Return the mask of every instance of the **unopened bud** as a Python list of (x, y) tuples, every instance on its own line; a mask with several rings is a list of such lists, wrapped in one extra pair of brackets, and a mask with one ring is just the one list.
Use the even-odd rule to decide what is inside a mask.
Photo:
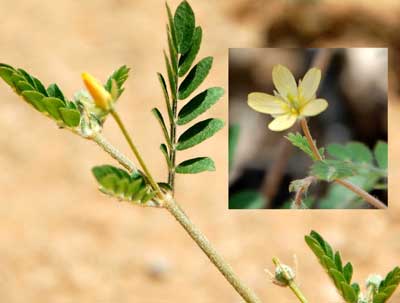
[(111, 106), (112, 98), (110, 94), (98, 80), (88, 73), (82, 73), (82, 78), (84, 83), (86, 87), (93, 99), (96, 106), (106, 111), (110, 110)]

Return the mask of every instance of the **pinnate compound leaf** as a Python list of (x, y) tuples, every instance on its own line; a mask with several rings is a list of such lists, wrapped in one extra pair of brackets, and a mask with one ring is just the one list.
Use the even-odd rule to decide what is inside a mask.
[(116, 98), (117, 98), (123, 93), (124, 89), (124, 84), (128, 78), (130, 69), (125, 65), (123, 65), (113, 72), (111, 76), (108, 79), (105, 85), (104, 86), (106, 90), (110, 93), (112, 93), (113, 83), (113, 81), (116, 85), (117, 93)]
[(63, 93), (56, 84), (52, 84), (46, 89), (40, 81), (22, 69), (17, 69), (5, 64), (0, 64), (0, 76), (4, 81), (14, 89), (16, 93), (20, 95), (37, 110), (49, 116), (57, 121), (60, 126), (75, 127), (79, 126), (80, 122), (80, 114), (75, 103), (66, 100)]
[(180, 85), (179, 88), (178, 98), (181, 100), (186, 98), (199, 87), (207, 76), (212, 66), (213, 58), (211, 57), (206, 57), (200, 61), (191, 69), (189, 73)]
[(344, 298), (347, 303), (356, 303), (359, 291), (357, 288), (358, 284), (351, 284), (351, 279), (353, 270), (352, 265), (348, 262), (343, 268), (342, 264), (342, 260), (338, 251), (334, 253), (331, 247), (328, 242), (323, 239), (317, 232), (313, 231), (307, 236), (305, 236), (305, 240), (307, 244), (314, 253), (318, 259), (320, 263), (328, 274), (328, 275), (334, 283), (340, 295)]
[(183, 77), (189, 70), (191, 67), (199, 51), (202, 39), (202, 28), (199, 26), (195, 28), (193, 36), (192, 44), (190, 49), (187, 53), (180, 57), (179, 62), (179, 69), (178, 73), (179, 77)]
[(321, 160), (323, 161), (318, 161), (313, 164), (311, 168), (311, 175), (312, 175), (318, 178), (329, 182), (334, 180), (348, 177), (353, 176), (356, 172), (351, 164), (347, 162), (338, 160)]
[(200, 173), (206, 171), (215, 171), (215, 166), (214, 162), (211, 158), (207, 157), (199, 157), (191, 159), (181, 162), (176, 168), (176, 173), (185, 174), (195, 174)]
[(195, 28), (195, 16), (193, 11), (187, 1), (182, 1), (175, 11), (174, 19), (174, 23), (176, 35), (178, 50), (180, 54), (184, 54), (190, 49), (192, 42), (193, 33)]
[(190, 122), (209, 109), (213, 105), (223, 96), (224, 92), (223, 88), (217, 87), (213, 87), (204, 91), (196, 96), (185, 105), (179, 112), (178, 116), (177, 125), (183, 125)]
[(386, 142), (380, 141), (375, 145), (374, 152), (375, 158), (378, 164), (378, 166), (379, 168), (387, 170), (388, 166), (388, 145)]
[(99, 189), (104, 193), (122, 200), (130, 201), (145, 206), (159, 206), (156, 202), (151, 200), (155, 195), (155, 193), (142, 175), (138, 172), (134, 173), (131, 176), (127, 171), (110, 165), (104, 165), (102, 166), (97, 166), (92, 169), (93, 174), (99, 184)]
[(382, 303), (387, 302), (394, 292), (399, 285), (400, 283), (400, 269), (399, 267), (395, 267), (392, 271), (389, 272), (385, 278), (381, 283), (378, 290), (377, 294), (374, 296), (373, 303)]
[(224, 126), (223, 120), (210, 118), (211, 119), (204, 120), (194, 125), (187, 130), (179, 137), (178, 142), (176, 146), (177, 150), (184, 150), (194, 146), (198, 144), (211, 137)]
[[(293, 134), (295, 133), (289, 133), (286, 137), (293, 145), (297, 147), (308, 155), (312, 160), (316, 161), (318, 160), (313, 153), (311, 148), (307, 140), (307, 138), (299, 133)], [(319, 152), (323, 159), (324, 157), (324, 149), (320, 147)]]

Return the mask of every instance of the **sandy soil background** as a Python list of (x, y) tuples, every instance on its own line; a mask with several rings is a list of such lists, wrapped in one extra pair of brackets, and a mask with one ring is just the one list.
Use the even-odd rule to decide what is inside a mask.
[[(0, 208), (0, 301), (13, 303), (26, 302), (58, 303), (79, 302), (139, 302), (150, 303), (173, 302), (241, 302), (237, 295), (173, 219), (164, 210), (135, 208), (109, 199), (97, 191), (90, 169), (94, 165), (113, 162), (94, 145), (56, 127), (52, 122), (34, 111), (11, 92), (4, 83), (0, 83), (1, 108), (0, 113), (0, 186), (2, 193)], [(180, 159), (204, 153), (213, 157), (217, 164), (217, 172), (177, 178), (177, 198), (195, 223), (199, 226), (247, 283), (256, 290), (264, 302), (295, 302), (292, 293), (271, 283), (262, 269), (272, 267), (271, 258), (276, 255), (289, 264), (294, 253), (299, 259), (299, 282), (311, 302), (341, 303), (330, 282), (303, 241), (303, 236), (312, 229), (319, 230), (355, 267), (355, 280), (361, 282), (372, 272), (384, 274), (399, 263), (400, 240), (399, 171), (399, 127), (396, 119), (400, 114), (399, 95), (392, 89), (389, 96), (390, 186), (388, 211), (227, 211), (227, 128), (200, 146), (179, 155)], [(155, 73), (163, 70), (162, 50), (166, 45), (164, 26), (166, 19), (163, 1), (147, 0), (30, 1), (26, 0), (10, 1), (0, 0), (0, 61), (25, 68), (46, 83), (58, 82), (68, 96), (81, 87), (80, 73), (87, 70), (104, 80), (118, 65), (126, 64), (132, 67), (132, 74), (127, 83), (127, 89), (118, 107), (151, 168), (160, 179), (165, 178), (165, 169), (158, 147), (163, 137), (149, 110), (156, 105), (162, 107), (162, 96)], [(233, 0), (228, 2), (191, 1), (205, 33), (201, 56), (211, 55), (215, 57), (214, 69), (205, 84), (227, 87), (227, 47), (266, 46), (266, 30), (277, 17), (285, 16), (286, 3), (274, 2)], [(382, 1), (376, 9), (369, 0), (361, 6), (393, 31), (400, 8), (396, 1)], [(114, 123), (108, 121), (105, 134), (127, 154), (128, 150)], [(324, 39), (324, 45), (345, 46), (351, 36), (339, 35)], [(227, 119), (227, 96), (212, 109), (212, 115)], [(332, 11), (332, 4), (323, 2), (320, 11), (341, 14), (349, 9), (341, 7)], [(389, 35), (370, 40), (371, 45), (388, 45), (382, 39), (395, 37)], [(355, 44), (369, 41), (363, 37), (350, 41)], [(390, 302), (399, 302), (399, 291)], [(179, 1), (170, 1), (171, 6), (175, 8)]]

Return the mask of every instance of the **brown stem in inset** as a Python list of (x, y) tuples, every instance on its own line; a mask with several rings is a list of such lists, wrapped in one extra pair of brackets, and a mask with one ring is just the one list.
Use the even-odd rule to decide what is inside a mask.
[[(343, 186), (350, 190), (362, 198), (368, 203), (373, 206), (380, 209), (384, 209), (388, 207), (383, 203), (383, 202), (376, 198), (371, 195), (367, 192), (355, 185), (345, 180), (340, 179), (336, 179), (332, 181)], [(304, 117), (300, 122), (305, 136), (311, 148), (314, 155), (318, 160), (323, 160), (314, 141), (312, 138), (307, 122)]]

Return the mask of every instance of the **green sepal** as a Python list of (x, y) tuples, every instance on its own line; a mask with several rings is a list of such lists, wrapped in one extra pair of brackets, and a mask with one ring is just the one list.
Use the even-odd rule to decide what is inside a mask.
[(191, 159), (181, 162), (175, 169), (176, 173), (185, 174), (195, 174), (200, 173), (206, 171), (215, 171), (215, 166), (214, 162), (211, 158), (207, 157), (199, 157)]
[(213, 57), (205, 57), (191, 69), (189, 73), (180, 85), (178, 95), (178, 99), (182, 100), (185, 99), (199, 87), (207, 76), (212, 66), (213, 61)]
[(196, 96), (192, 99), (179, 111), (177, 123), (179, 125), (183, 125), (190, 122), (209, 109), (213, 105), (223, 96), (224, 92), (223, 88), (217, 87), (213, 87), (204, 91)]
[(210, 118), (197, 123), (184, 132), (179, 138), (176, 146), (177, 150), (184, 150), (194, 146), (198, 144), (211, 137), (224, 126), (223, 120)]

